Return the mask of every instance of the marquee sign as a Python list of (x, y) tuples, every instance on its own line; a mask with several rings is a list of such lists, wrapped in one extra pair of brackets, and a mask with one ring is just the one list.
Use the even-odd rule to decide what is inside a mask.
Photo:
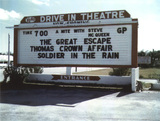
[(50, 15), (32, 16), (28, 16), (24, 17), (21, 21), (21, 23), (19, 26), (19, 28), (24, 28), (41, 27), (47, 27), (72, 26), (78, 26), (87, 25), (85, 26), (92, 25), (108, 24), (123, 23), (131, 23), (132, 19), (130, 18), (130, 14), (125, 10), (119, 10), (115, 11), (104, 11), (94, 12), (76, 13), (62, 14)]
[[(40, 16), (30, 17), (24, 17), (21, 22), (19, 28), (15, 28), (15, 54), (14, 61), (16, 66), (69, 66), (80, 66), (91, 67), (95, 66), (100, 67), (137, 67), (137, 28), (138, 24), (137, 19), (134, 19), (129, 22), (125, 21), (130, 16), (127, 11), (120, 11), (98, 12), (72, 14)], [(75, 26), (54, 26), (48, 27), (47, 22), (51, 23), (71, 20), (75, 21), (79, 20), (83, 21), (88, 20), (92, 20), (93, 23), (95, 19), (116, 19), (117, 24), (92, 24), (77, 26), (77, 22), (74, 24)], [(44, 25), (39, 27), (31, 27), (26, 25), (35, 25), (35, 23), (39, 23), (39, 25)], [(119, 19), (124, 20), (123, 23), (118, 23)]]
[(125, 10), (121, 10), (117, 11), (108, 11), (94, 12), (78, 13), (64, 14), (48, 15), (34, 16), (30, 16), (24, 17), (21, 21), (21, 23), (43, 23), (54, 22), (52, 23), (61, 22), (68, 21), (73, 22), (83, 20), (83, 21), (92, 20), (100, 20), (109, 19), (126, 18), (130, 18), (130, 14)]

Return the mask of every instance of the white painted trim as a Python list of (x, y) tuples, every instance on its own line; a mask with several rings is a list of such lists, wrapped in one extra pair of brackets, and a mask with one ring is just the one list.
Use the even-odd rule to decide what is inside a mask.
[(132, 68), (131, 75), (131, 88), (133, 92), (136, 92), (136, 81), (140, 80), (139, 79), (139, 67), (135, 68)]
[[(32, 82), (32, 81), (36, 83), (37, 81), (37, 83), (40, 82), (57, 83), (72, 84), (88, 84), (103, 85), (110, 85), (108, 86), (113, 85), (124, 86), (132, 84), (131, 83), (131, 77), (129, 76), (98, 76), (100, 79), (98, 81), (86, 80), (62, 80), (60, 79), (56, 80), (52, 80), (53, 78), (54, 77), (50, 74), (31, 74), (26, 78), (26, 82)], [(77, 75), (71, 75), (73, 76), (77, 76)], [(83, 75), (79, 75), (78, 76), (82, 76)]]

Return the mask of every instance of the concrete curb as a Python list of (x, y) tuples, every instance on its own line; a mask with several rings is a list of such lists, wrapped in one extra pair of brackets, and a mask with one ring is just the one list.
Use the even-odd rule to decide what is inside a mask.
[(154, 90), (160, 90), (160, 83), (156, 84), (151, 84), (151, 89)]

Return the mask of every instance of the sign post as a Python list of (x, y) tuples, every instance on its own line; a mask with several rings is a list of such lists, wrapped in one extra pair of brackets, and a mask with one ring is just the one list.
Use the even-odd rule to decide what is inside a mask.
[(66, 75), (72, 75), (72, 67), (67, 67), (66, 70)]
[(131, 18), (129, 13), (125, 10), (119, 10), (115, 11), (106, 11), (94, 12), (78, 13), (60, 14), (52, 15), (30, 16), (26, 16), (21, 20), (21, 24), (14, 27), (14, 66), (32, 66), (55, 67), (69, 67), (67, 73), (69, 75), (71, 75), (71, 67), (119, 67), (136, 68), (138, 64), (137, 63), (137, 54), (138, 20)]
[(130, 14), (124, 10), (118, 11), (107, 11), (87, 13), (83, 13), (52, 15), (39, 16), (25, 17), (22, 19), (21, 24), (15, 27), (15, 36), (14, 40), (15, 44), (15, 49), (14, 64), (17, 66), (44, 66), (55, 67), (59, 66), (76, 67), (137, 67), (137, 31), (138, 23), (137, 19), (130, 18)]
[(10, 34), (8, 34), (8, 68), (9, 70), (10, 62)]

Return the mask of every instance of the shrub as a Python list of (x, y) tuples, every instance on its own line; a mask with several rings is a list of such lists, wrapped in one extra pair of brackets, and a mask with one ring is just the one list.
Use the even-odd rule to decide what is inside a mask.
[(131, 74), (130, 68), (113, 68), (113, 72), (110, 72), (109, 75), (122, 76), (127, 76)]
[(42, 73), (43, 71), (44, 70), (40, 67), (34, 67), (30, 68), (26, 67), (16, 67), (10, 66), (12, 67), (7, 67), (5, 68), (3, 73), (4, 75), (4, 79), (3, 83), (7, 83), (7, 78), (10, 77), (9, 83), (13, 83), (15, 84), (19, 83), (17, 84), (22, 84), (24, 79), (31, 73)]
[(4, 81), (2, 82), (6, 83), (8, 77), (10, 77), (9, 83), (17, 83), (15, 84), (20, 83), (18, 84), (22, 83), (23, 83), (24, 78), (28, 76), (29, 75), (29, 71), (28, 68), (22, 67), (6, 67), (4, 70), (3, 75), (4, 73)]
[(139, 78), (144, 78), (144, 76), (142, 75), (140, 75)]
[(29, 68), (30, 73), (43, 73), (43, 68), (38, 66), (34, 67)]

